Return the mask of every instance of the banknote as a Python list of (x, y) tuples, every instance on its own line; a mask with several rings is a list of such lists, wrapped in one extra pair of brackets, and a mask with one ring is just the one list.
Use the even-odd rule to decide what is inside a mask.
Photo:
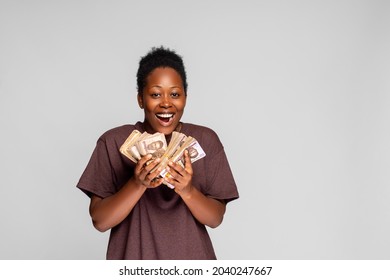
[(152, 159), (162, 157), (165, 152), (167, 148), (167, 145), (166, 140), (164, 134), (160, 133), (154, 133), (156, 134), (148, 135), (146, 136), (136, 142), (136, 146), (138, 151), (141, 156), (146, 156), (144, 155), (150, 154), (152, 155)]
[(160, 178), (164, 178), (164, 184), (171, 188), (174, 187), (165, 180), (172, 176), (166, 169), (170, 161), (179, 163), (183, 168), (185, 164), (184, 155), (184, 151), (187, 150), (189, 154), (191, 162), (192, 163), (206, 156), (206, 154), (196, 139), (179, 132), (173, 131), (169, 144), (167, 146), (165, 135), (161, 133), (150, 134), (146, 132), (142, 133), (137, 130), (134, 130), (125, 141), (120, 148), (120, 152), (132, 161), (136, 163), (144, 156), (148, 154), (152, 155), (152, 160), (155, 158), (161, 158), (161, 162), (150, 171), (151, 172), (155, 171), (158, 167), (162, 170), (158, 177)]
[(120, 152), (130, 159), (131, 160), (136, 163), (141, 157), (140, 156), (138, 152), (138, 156), (133, 154), (133, 153), (131, 150), (131, 149), (134, 145), (136, 141), (141, 135), (141, 133), (137, 130), (133, 130), (132, 132), (127, 138), (120, 148)]
[[(187, 137), (186, 140), (181, 145), (170, 159), (171, 161), (176, 162), (182, 166), (183, 168), (185, 164), (184, 154), (184, 151), (187, 150), (189, 154), (191, 163), (192, 163), (206, 156), (206, 154), (199, 144), (195, 139), (191, 137)], [(167, 168), (163, 168), (160, 174), (160, 177), (164, 178), (164, 184), (171, 188), (175, 187), (169, 183), (165, 180), (171, 177), (171, 174), (165, 169)]]
[[(185, 149), (188, 151), (191, 162), (191, 163), (195, 162), (200, 159), (206, 156), (206, 154), (202, 148), (201, 147), (199, 143), (195, 140), (196, 141), (192, 141), (191, 144)], [(181, 154), (177, 161), (178, 162), (183, 166), (184, 166), (184, 157), (182, 152)]]

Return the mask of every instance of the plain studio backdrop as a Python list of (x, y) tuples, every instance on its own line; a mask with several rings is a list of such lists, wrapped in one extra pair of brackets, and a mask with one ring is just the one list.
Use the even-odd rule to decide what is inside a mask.
[(390, 6), (388, 1), (112, 1), (1, 1), (0, 6), (0, 228), (0, 259), (104, 259), (109, 233), (101, 233), (93, 228), (88, 212), (89, 198), (75, 187), (90, 157), (99, 136), (108, 129), (143, 119), (143, 113), (136, 104), (136, 75), (139, 59), (154, 46), (164, 45), (177, 51), (184, 58), (189, 82), (187, 106), (182, 120), (211, 127), (217, 132), (224, 145), (240, 194), (240, 199), (229, 204), (223, 224), (219, 228), (209, 230), (219, 259), (390, 259), (390, 51)]

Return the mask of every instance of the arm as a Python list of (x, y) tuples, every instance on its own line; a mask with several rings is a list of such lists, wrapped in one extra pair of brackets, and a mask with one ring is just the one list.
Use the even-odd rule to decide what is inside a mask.
[(225, 203), (215, 199), (206, 196), (198, 190), (192, 185), (192, 179), (193, 171), (188, 151), (185, 151), (184, 155), (185, 161), (185, 165), (184, 169), (178, 164), (171, 162), (170, 161), (168, 170), (172, 177), (167, 179), (166, 180), (175, 187), (175, 192), (179, 194), (195, 218), (201, 223), (210, 227), (214, 228), (220, 225), (222, 222), (226, 207)]
[(176, 191), (181, 197), (193, 215), (199, 222), (212, 228), (215, 228), (221, 224), (222, 222), (226, 207), (225, 203), (215, 199), (207, 197), (194, 187), (192, 185), (187, 191), (183, 190), (179, 191), (180, 190)]
[(137, 164), (134, 175), (118, 192), (111, 196), (104, 198), (94, 195), (91, 198), (89, 211), (95, 228), (100, 231), (103, 232), (117, 225), (127, 217), (146, 190), (148, 188), (153, 188), (158, 186), (162, 183), (162, 179), (156, 180), (152, 180), (162, 171), (158, 169), (152, 173), (148, 173), (159, 163), (160, 159), (156, 159), (146, 167), (145, 163), (151, 158), (151, 154), (142, 158)]

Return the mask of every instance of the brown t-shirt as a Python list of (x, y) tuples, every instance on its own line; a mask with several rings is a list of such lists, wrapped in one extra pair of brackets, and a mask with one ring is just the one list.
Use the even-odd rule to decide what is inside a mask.
[[(156, 188), (146, 190), (127, 218), (111, 230), (106, 259), (216, 259), (213, 247), (205, 226), (197, 221), (179, 196), (171, 189), (163, 185)], [(120, 153), (119, 148), (134, 129), (144, 132), (143, 123), (138, 122), (134, 125), (126, 125), (109, 130), (98, 139), (96, 147), (86, 168), (77, 186), (89, 196), (93, 194), (103, 198), (113, 195), (133, 176), (135, 164)], [(196, 139), (206, 153), (205, 157), (193, 163), (193, 185), (207, 196), (228, 202), (238, 197), (238, 191), (222, 145), (216, 133), (208, 128), (183, 122), (181, 132)]]

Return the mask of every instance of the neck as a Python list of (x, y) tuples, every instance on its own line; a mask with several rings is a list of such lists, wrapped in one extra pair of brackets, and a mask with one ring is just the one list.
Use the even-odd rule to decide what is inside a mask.
[[(143, 124), (143, 128), (146, 132), (151, 134), (156, 133), (156, 132), (149, 123), (145, 120), (144, 120)], [(182, 128), (182, 124), (183, 123), (179, 122), (175, 129), (174, 130), (174, 131), (179, 132), (180, 132)], [(171, 133), (167, 135), (165, 135), (170, 137), (172, 133)]]

